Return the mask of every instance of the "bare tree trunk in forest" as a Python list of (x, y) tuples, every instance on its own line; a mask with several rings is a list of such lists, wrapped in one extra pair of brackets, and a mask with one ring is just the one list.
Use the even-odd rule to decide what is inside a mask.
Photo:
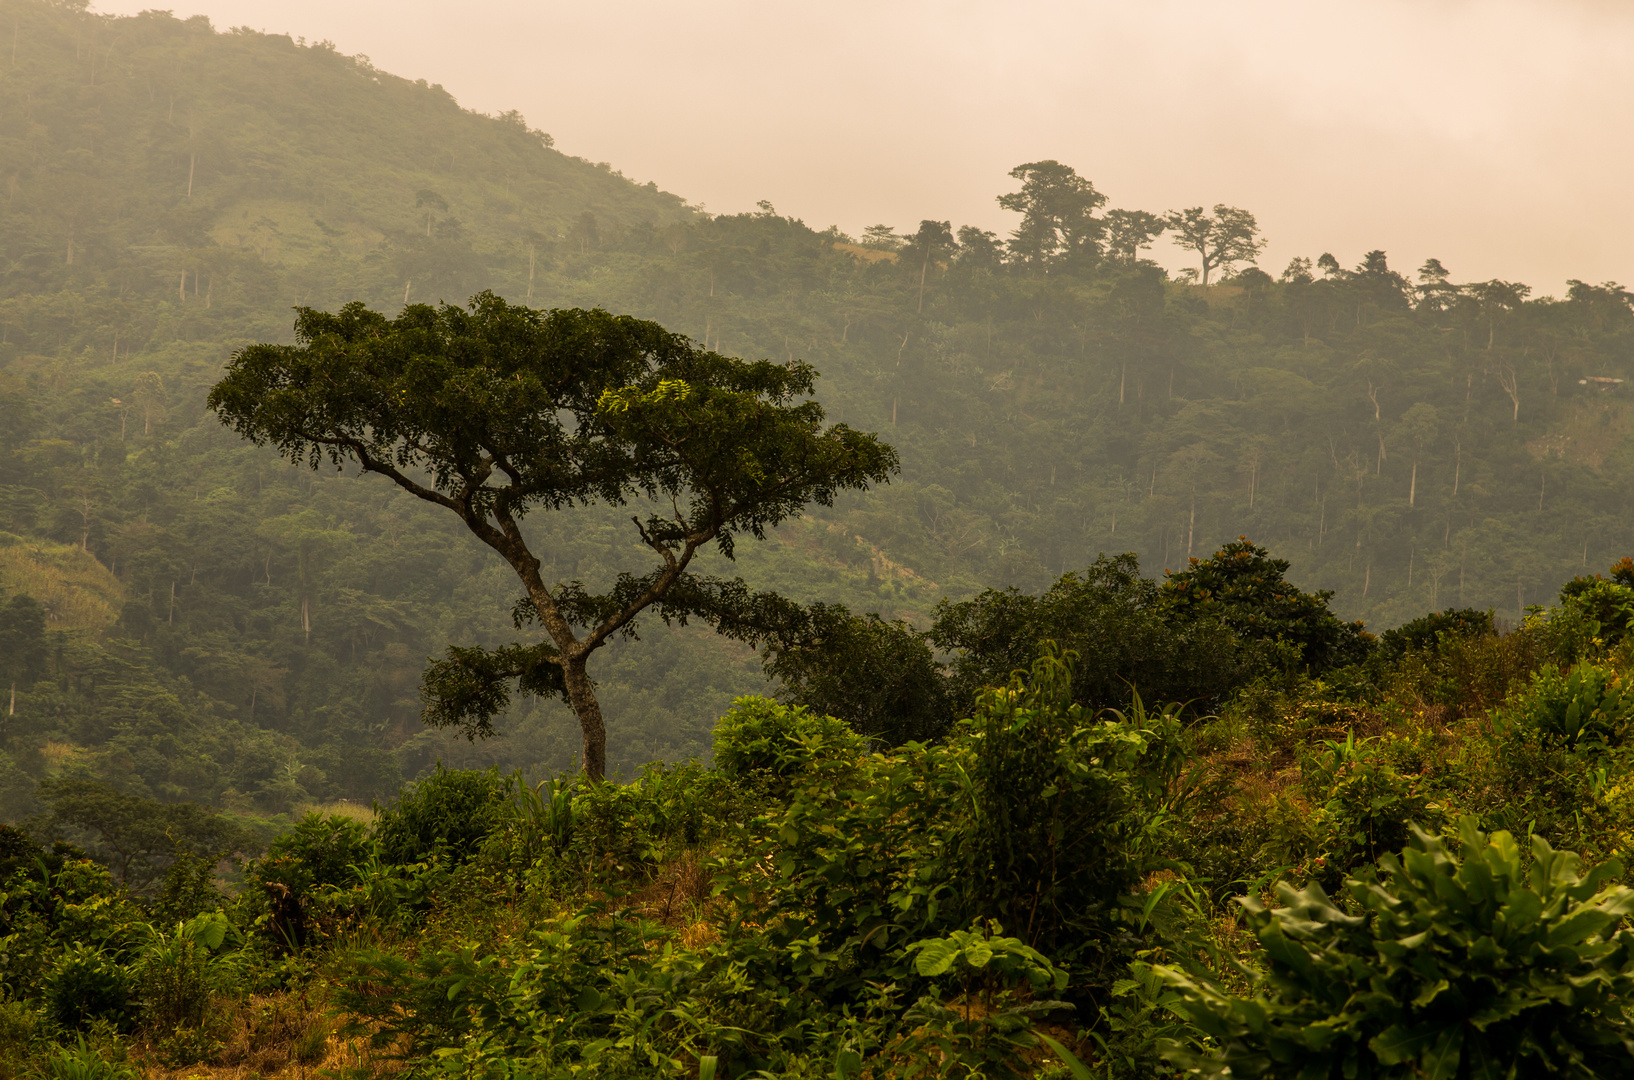
[(1512, 422), (1518, 422), (1518, 415), (1520, 400), (1518, 389), (1518, 378), (1516, 370), (1513, 364), (1506, 362), (1498, 366), (1496, 373), (1499, 384), (1512, 401), (1513, 407)]
[(1412, 467), (1409, 496), (1409, 504), (1410, 508), (1415, 505), (1416, 493), (1416, 471), (1419, 463), (1415, 457)]
[(196, 154), (190, 156), (190, 161), (187, 193), (187, 197), (190, 201), (192, 195), (194, 180), (196, 161)]

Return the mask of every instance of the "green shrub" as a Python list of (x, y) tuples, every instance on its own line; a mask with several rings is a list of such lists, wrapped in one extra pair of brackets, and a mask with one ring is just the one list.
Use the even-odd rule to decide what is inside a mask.
[(1157, 810), (1182, 761), (1180, 706), (1148, 712), (1137, 694), (1127, 712), (1107, 711), (1113, 719), (1098, 721), (1072, 701), (1071, 654), (1061, 655), (1048, 643), (1026, 679), (1016, 676), (1007, 687), (983, 694), (974, 718), (962, 724), (954, 743), (971, 747), (970, 763), (956, 773), (969, 812), (949, 841), (965, 918), (995, 919), (1058, 959), (1073, 960), (1085, 942), (1106, 931), (1116, 897), (1132, 890), (1140, 878), (1147, 828), (1163, 824)]
[(1384, 663), (1396, 663), (1409, 652), (1440, 652), (1452, 639), (1470, 639), (1490, 636), (1495, 633), (1493, 613), (1489, 610), (1449, 608), (1439, 612), (1433, 612), (1381, 633), (1376, 657)]
[(361, 823), (345, 816), (312, 813), (303, 818), (294, 828), (275, 839), (269, 847), (267, 859), (280, 858), (300, 867), (305, 882), (310, 885), (345, 885), (356, 879), (356, 867), (366, 862), (374, 852), (376, 846)]
[(1626, 639), (1634, 625), (1634, 588), (1625, 583), (1596, 577), (1570, 580), (1561, 590), (1559, 605), (1540, 621), (1540, 633), (1548, 650), (1560, 664), (1570, 664), (1584, 658), (1603, 657), (1613, 646)]
[(1341, 907), (1315, 882), (1300, 891), (1279, 882), (1280, 909), (1267, 910), (1251, 897), (1240, 900), (1263, 952), (1264, 973), (1241, 972), (1253, 981), (1252, 996), (1234, 996), (1208, 980), (1170, 968), (1159, 969), (1181, 997), (1174, 1007), (1218, 1043), (1218, 1052), (1204, 1056), (1174, 1048), (1173, 1060), (1211, 1076), (1373, 1079), (1435, 1077), (1462, 1080), (1523, 1076), (1602, 1077), (1634, 1073), (1634, 1028), (1624, 1010), (1634, 994), (1634, 933), (1619, 925), (1634, 909), (1634, 890), (1602, 884), (1623, 872), (1615, 862), (1579, 876), (1577, 857), (1534, 836), (1531, 875), (1510, 833), (1482, 834), (1467, 817), (1460, 824), (1461, 851), (1455, 856), (1440, 839), (1416, 829), (1403, 856), (1380, 859), (1382, 874), (1348, 878)]
[(384, 808), (378, 807), (375, 834), (383, 861), (406, 864), (424, 861), (441, 852), (456, 865), (476, 856), (483, 842), (498, 824), (508, 793), (508, 782), (494, 770), (447, 770), (439, 763), (431, 775), (412, 784)]
[(161, 923), (184, 922), (204, 913), (221, 909), (224, 900), (216, 885), (216, 860), (209, 857), (181, 854), (167, 871), (163, 888), (153, 907), (155, 920)]
[(60, 1048), (45, 1057), (38, 1067), (37, 1075), (44, 1080), (140, 1080), (141, 1071), (123, 1060), (112, 1060), (82, 1037), (72, 1046)]
[(649, 765), (637, 781), (627, 785), (606, 783), (582, 788), (572, 801), (572, 842), (567, 855), (578, 870), (617, 874), (646, 873), (681, 848), (698, 846), (718, 833), (723, 823), (739, 813), (741, 798), (731, 777), (691, 762), (682, 766)]
[(802, 706), (788, 706), (756, 695), (736, 698), (730, 711), (718, 722), (714, 742), (714, 767), (733, 780), (760, 780), (779, 790), (786, 790), (820, 760), (853, 760), (866, 752), (867, 741), (839, 719), (810, 713)]
[(1332, 592), (1305, 593), (1284, 579), (1289, 561), (1271, 557), (1269, 551), (1240, 536), (1206, 559), (1191, 559), (1187, 569), (1169, 575), (1161, 586), (1161, 603), (1172, 619), (1180, 622), (1218, 620), (1246, 641), (1281, 642), (1296, 646), (1300, 665), (1315, 673), (1364, 661), (1376, 643), (1359, 622), (1343, 622), (1327, 608)]
[(377, 862), (378, 848), (361, 823), (340, 815), (325, 816), (313, 813), (273, 841), (266, 856), (250, 864), (245, 878), (258, 886), (258, 894), (252, 894), (259, 928), (281, 946), (293, 950), (303, 947), (308, 939), (314, 899), (322, 893), (360, 885), (361, 868)]
[(505, 849), (525, 867), (547, 852), (559, 855), (571, 844), (574, 834), (574, 801), (576, 777), (550, 778), (533, 785), (527, 782), (519, 770), (508, 778), (509, 794), (499, 811), (499, 830), (495, 835), (501, 837)]
[(1322, 750), (1304, 762), (1302, 770), (1308, 797), (1320, 804), (1312, 819), (1322, 849), (1315, 875), (1326, 884), (1334, 887), (1350, 870), (1402, 849), (1407, 843), (1412, 822), (1438, 827), (1442, 813), (1419, 776), (1403, 776), (1385, 757), (1390, 744), (1376, 738), (1356, 740), (1353, 732), (1345, 742), (1325, 741)]
[(1536, 673), (1529, 688), (1513, 703), (1494, 717), (1500, 727), (1518, 727), (1535, 732), (1545, 743), (1562, 746), (1571, 751), (1586, 745), (1603, 747), (1619, 745), (1626, 736), (1630, 720), (1634, 717), (1634, 694), (1628, 694), (1619, 674), (1584, 660), (1564, 674), (1550, 667)]
[(81, 1031), (96, 1021), (104, 1021), (121, 1030), (127, 1030), (135, 1018), (135, 1004), (131, 974), (102, 950), (86, 944), (76, 944), (68, 948), (60, 958), (47, 980), (46, 1000), (50, 1017), (59, 1027)]
[(211, 952), (223, 947), (229, 928), (226, 917), (212, 912), (176, 926), (169, 932), (155, 931), (142, 952), (137, 969), (137, 989), (144, 1027), (155, 1034), (170, 1034), (180, 1029), (201, 1029), (206, 1027), (216, 981)]
[(28, 1002), (0, 1000), (0, 1077), (10, 1077), (21, 1071), (22, 1066), (37, 1058), (37, 1044), (42, 1037), (40, 1017)]
[(1180, 761), (1180, 722), (1173, 709), (1153, 714), (1140, 709), (1097, 722), (1070, 701), (1070, 669), (1063, 657), (1047, 652), (1030, 674), (986, 695), (976, 718), (961, 723), (946, 744), (910, 747), (854, 762), (820, 762), (789, 799), (750, 827), (756, 839), (743, 864), (776, 868), (769, 881), (749, 875), (728, 893), (749, 903), (778, 945), (807, 951), (797, 971), (809, 992), (834, 999), (865, 994), (870, 984), (910, 985), (916, 977), (903, 949), (910, 942), (992, 919), (1055, 961), (1081, 967), (1105, 959), (1115, 930), (1117, 899), (1137, 883), (1154, 834), (1164, 832), (1169, 788)]

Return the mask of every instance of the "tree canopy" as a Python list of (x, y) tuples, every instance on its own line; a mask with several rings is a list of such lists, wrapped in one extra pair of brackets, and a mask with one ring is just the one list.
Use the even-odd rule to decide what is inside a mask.
[[(605, 773), (605, 730), (585, 662), (614, 635), (635, 636), (639, 614), (656, 604), (664, 618), (722, 617), (712, 600), (722, 594), (692, 573), (693, 560), (707, 544), (729, 558), (742, 533), (755, 537), (811, 502), (830, 505), (837, 493), (883, 481), (898, 467), (893, 449), (842, 424), (823, 427), (823, 409), (809, 398), (817, 373), (803, 362), (740, 361), (700, 347), (654, 323), (596, 310), (535, 311), (483, 293), (469, 307), (411, 305), (393, 320), (356, 302), (333, 314), (299, 309), (296, 346), (266, 344), (240, 349), (209, 396), (209, 406), (240, 434), (314, 468), (351, 462), (458, 516), (470, 532), (505, 559), (525, 587), (516, 624), (539, 623), (546, 641), (491, 650), (455, 647), (425, 678), (429, 719), (485, 735), (508, 700), (507, 679), (532, 693), (555, 692), (570, 702), (583, 730), (585, 771), (597, 780)], [(549, 583), (520, 523), (531, 510), (568, 510), (598, 503), (638, 507), (633, 529), (651, 564), (644, 572), (622, 571), (598, 590), (578, 581)]]

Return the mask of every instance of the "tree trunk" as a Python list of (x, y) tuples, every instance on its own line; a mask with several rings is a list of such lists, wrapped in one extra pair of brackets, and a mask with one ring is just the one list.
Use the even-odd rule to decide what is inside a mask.
[(606, 735), (601, 711), (586, 670), (587, 656), (569, 658), (564, 656), (562, 665), (565, 683), (570, 703), (580, 723), (583, 735), (584, 751), (583, 765), (586, 776), (593, 782), (601, 782), (605, 777), (606, 766), (605, 755)]

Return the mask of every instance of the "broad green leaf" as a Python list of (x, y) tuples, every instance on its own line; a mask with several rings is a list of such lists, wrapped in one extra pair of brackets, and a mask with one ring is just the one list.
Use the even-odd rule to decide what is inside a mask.
[(1368, 1044), (1383, 1064), (1395, 1064), (1417, 1060), (1433, 1046), (1438, 1033), (1435, 1027), (1427, 1024), (1410, 1026), (1398, 1024), (1392, 1026), (1370, 1040)]
[(1041, 1032), (1035, 1032), (1037, 1038), (1047, 1046), (1067, 1067), (1074, 1080), (1093, 1080), (1093, 1075), (1090, 1071), (1079, 1059), (1056, 1040)]
[(917, 950), (915, 961), (915, 969), (918, 974), (925, 977), (936, 977), (944, 974), (952, 968), (960, 952), (958, 945), (949, 939), (931, 939), (916, 943), (910, 947)]
[(1464, 1034), (1462, 1024), (1448, 1027), (1440, 1033), (1432, 1050), (1420, 1060), (1420, 1071), (1427, 1080), (1454, 1080), (1459, 1068)]

